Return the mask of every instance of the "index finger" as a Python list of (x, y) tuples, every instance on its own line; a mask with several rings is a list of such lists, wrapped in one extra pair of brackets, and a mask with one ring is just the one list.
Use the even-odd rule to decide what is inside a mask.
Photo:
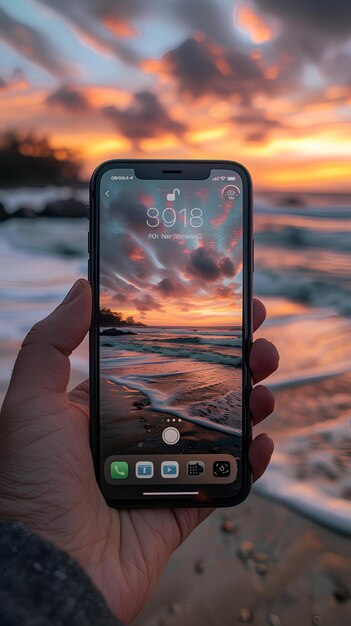
[(253, 330), (255, 331), (261, 326), (264, 321), (266, 317), (266, 309), (264, 305), (259, 299), (255, 298), (253, 300)]

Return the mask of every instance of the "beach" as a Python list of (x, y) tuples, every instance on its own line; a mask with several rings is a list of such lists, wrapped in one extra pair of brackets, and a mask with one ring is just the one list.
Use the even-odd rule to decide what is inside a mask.
[(174, 554), (153, 596), (140, 616), (133, 622), (133, 626), (229, 626), (242, 623), (251, 623), (255, 625), (287, 626), (306, 625), (348, 626), (350, 622), (350, 606), (349, 591), (351, 583), (350, 561), (351, 555), (351, 544), (339, 536), (282, 506), (253, 493), (247, 501), (234, 510), (214, 512)]
[[(227, 626), (237, 623), (284, 625), (309, 624), (328, 626), (349, 624), (351, 617), (350, 585), (351, 487), (350, 437), (351, 375), (351, 289), (349, 275), (351, 259), (351, 208), (331, 197), (317, 203), (316, 197), (303, 207), (288, 207), (257, 199), (255, 221), (256, 260), (254, 281), (256, 295), (265, 302), (268, 312), (267, 320), (256, 336), (266, 337), (277, 344), (281, 357), (279, 370), (267, 382), (276, 395), (276, 410), (255, 432), (267, 431), (275, 440), (275, 449), (269, 469), (257, 483), (247, 502), (232, 510), (215, 512), (173, 556), (156, 592), (134, 625), (205, 624)], [(8, 383), (16, 353), (25, 334), (33, 323), (51, 311), (63, 298), (75, 279), (86, 274), (87, 220), (42, 218), (38, 220), (12, 219), (0, 225), (1, 297), (0, 330), (1, 352), (0, 362), (1, 392), (3, 396)], [(183, 413), (185, 396), (176, 398), (172, 381), (186, 393), (186, 367), (199, 369), (197, 383), (211, 393), (211, 383), (219, 402), (219, 372), (230, 368), (211, 355), (218, 351), (213, 334), (203, 337), (203, 329), (194, 327), (186, 332), (198, 340), (192, 342), (164, 341), (161, 349), (150, 340), (148, 350), (137, 350), (135, 337), (104, 337), (103, 341), (115, 346), (102, 346), (107, 358), (123, 358), (125, 369), (117, 371), (115, 362), (106, 374), (115, 381), (108, 383), (121, 402), (133, 407), (138, 425), (138, 443), (151, 444), (156, 431), (152, 426), (160, 419), (181, 419), (185, 442), (191, 445), (191, 420)], [(88, 345), (86, 339), (72, 356), (71, 388), (88, 376)], [(241, 542), (251, 542), (259, 558), (237, 556)], [(193, 396), (195, 413), (191, 417), (212, 420), (206, 412), (201, 415), (201, 397)], [(149, 374), (173, 374), (154, 383), (145, 380), (148, 365), (153, 368)], [(133, 362), (142, 369), (133, 372), (140, 377), (131, 381), (128, 365)], [(225, 358), (227, 347), (235, 359), (235, 348), (223, 345), (220, 352)], [(227, 423), (233, 428), (238, 426), (229, 411)], [(185, 357), (183, 350), (192, 351), (192, 357)], [(178, 339), (173, 328), (171, 339)]]

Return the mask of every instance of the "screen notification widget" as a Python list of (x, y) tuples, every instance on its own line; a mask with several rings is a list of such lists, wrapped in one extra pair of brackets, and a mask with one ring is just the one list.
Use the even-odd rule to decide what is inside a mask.
[(153, 462), (149, 461), (140, 461), (136, 463), (135, 469), (136, 477), (138, 478), (145, 479), (149, 479), (153, 477), (154, 473), (154, 466)]
[(179, 463), (176, 461), (165, 461), (161, 463), (161, 476), (164, 478), (177, 478), (179, 475)]

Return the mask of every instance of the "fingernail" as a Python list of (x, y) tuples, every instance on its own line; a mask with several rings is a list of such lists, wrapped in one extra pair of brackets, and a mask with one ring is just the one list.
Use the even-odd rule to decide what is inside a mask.
[(80, 280), (79, 280), (74, 283), (74, 284), (70, 290), (67, 294), (62, 303), (63, 304), (67, 304), (73, 302), (82, 292), (83, 288), (81, 283)]

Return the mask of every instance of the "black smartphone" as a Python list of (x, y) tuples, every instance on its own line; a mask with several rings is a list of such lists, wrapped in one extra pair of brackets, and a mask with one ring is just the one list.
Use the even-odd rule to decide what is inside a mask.
[(248, 453), (251, 437), (251, 421), (248, 407), (251, 384), (249, 354), (252, 338), (252, 281), (253, 259), (252, 218), (252, 187), (248, 170), (233, 161), (113, 160), (99, 166), (91, 178), (89, 250), (89, 273), (93, 294), (93, 312), (90, 336), (90, 403), (91, 445), (98, 484), (108, 504), (114, 507), (194, 507), (231, 506), (243, 501), (250, 491), (251, 481)]

